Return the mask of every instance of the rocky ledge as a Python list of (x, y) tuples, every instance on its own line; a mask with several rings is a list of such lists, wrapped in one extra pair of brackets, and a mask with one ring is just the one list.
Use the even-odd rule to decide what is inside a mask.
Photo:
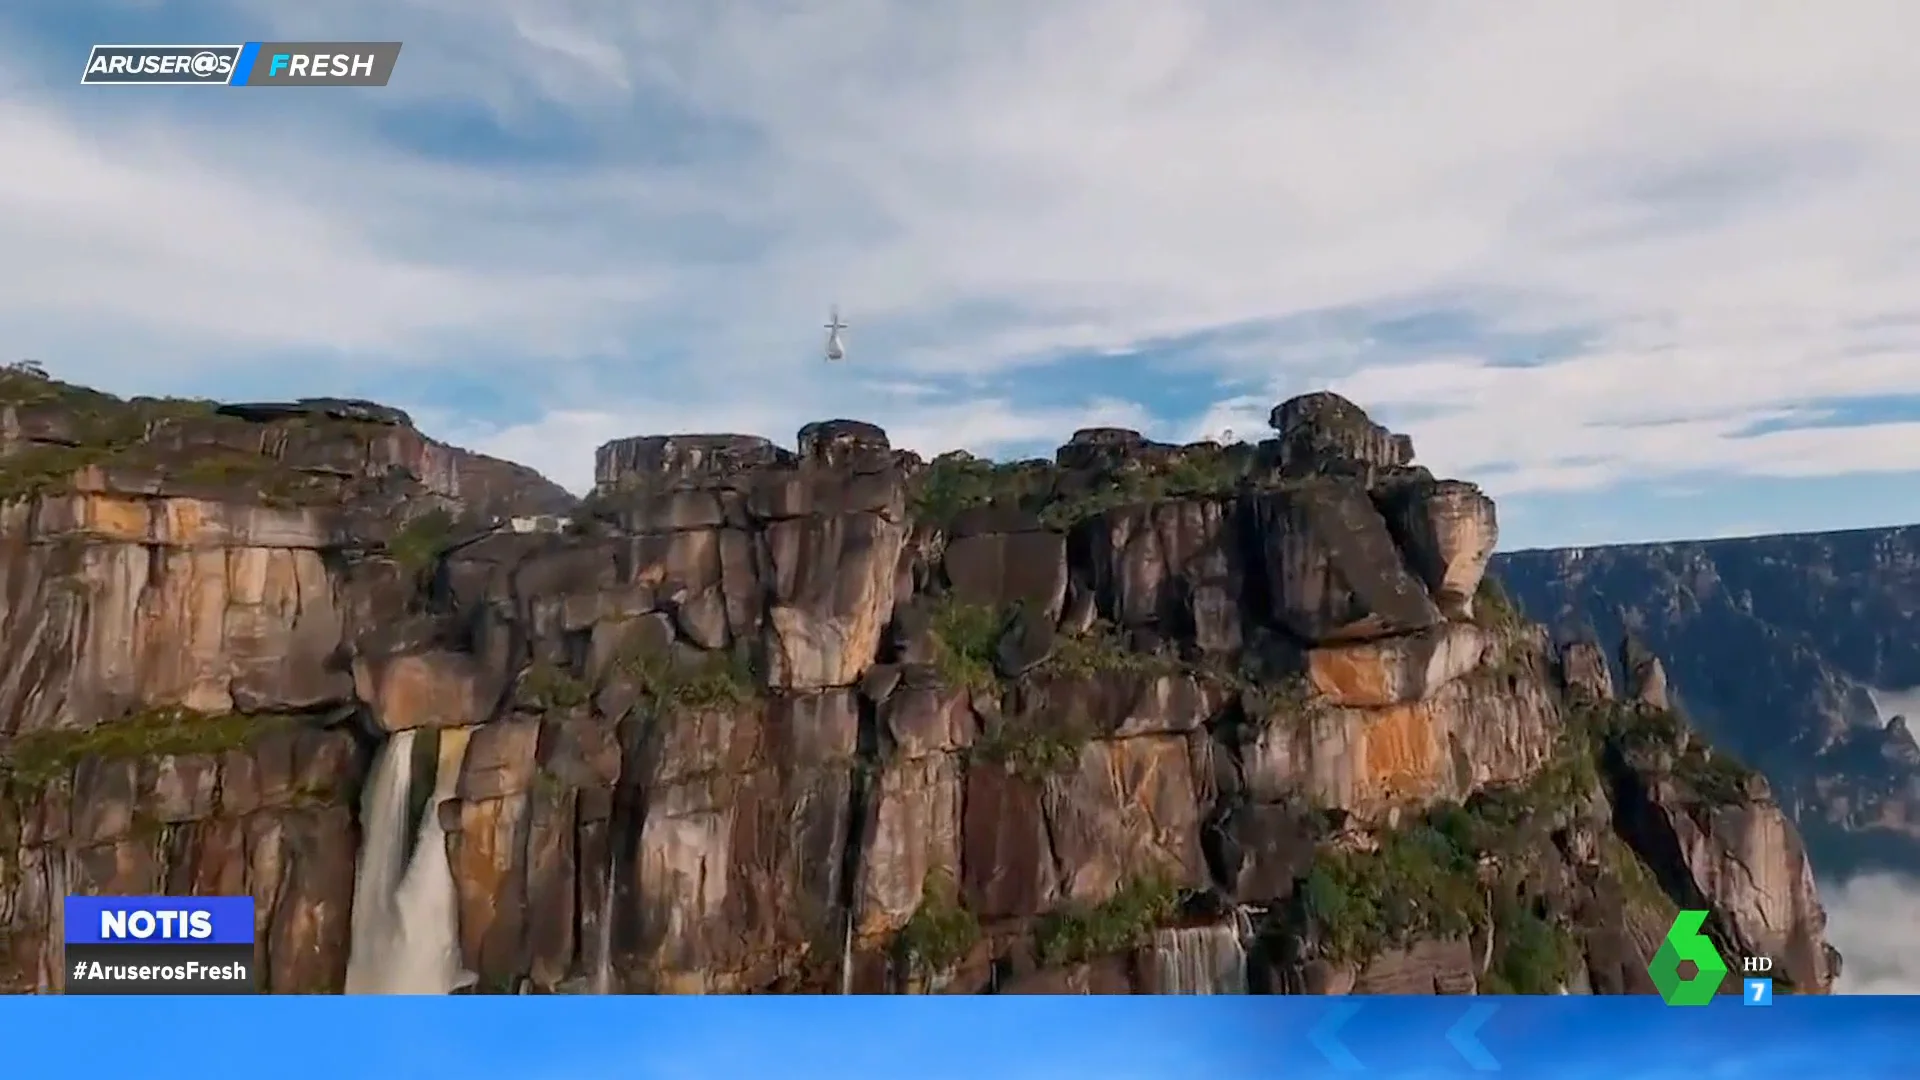
[(527, 470), (433, 443), (395, 409), (335, 400), (240, 406), (117, 399), (12, 371), (0, 376), (0, 774), (0, 982), (17, 992), (59, 990), (60, 897), (70, 892), (253, 894), (261, 962), (273, 991), (666, 992), (1651, 992), (1644, 968), (1678, 907), (1704, 907), (1727, 955), (1770, 955), (1783, 990), (1826, 992), (1838, 969), (1799, 839), (1756, 774), (1704, 744), (1662, 698), (1659, 661), (1640, 656), (1622, 696), (1592, 643), (1553, 646), (1484, 575), (1498, 536), (1494, 505), (1476, 487), (1416, 467), (1412, 444), (1330, 393), (1280, 404), (1261, 444), (1165, 446), (1124, 430), (1081, 431), (1049, 461), (996, 464), (956, 453), (925, 462), (853, 420), (808, 425), (792, 450), (753, 436), (627, 438), (600, 448), (595, 492), (578, 502)]

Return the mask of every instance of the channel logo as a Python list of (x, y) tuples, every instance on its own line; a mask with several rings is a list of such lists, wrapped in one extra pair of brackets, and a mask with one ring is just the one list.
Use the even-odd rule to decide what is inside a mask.
[(360, 86), (386, 86), (391, 76), (403, 43), (397, 42), (251, 42), (239, 45), (95, 45), (90, 51), (81, 81), (85, 85)]
[(1667, 936), (1649, 965), (1648, 973), (1666, 1004), (1680, 1006), (1703, 1006), (1713, 1002), (1728, 971), (1728, 967), (1710, 938), (1701, 932), (1710, 914), (1702, 910), (1684, 910), (1679, 912)]

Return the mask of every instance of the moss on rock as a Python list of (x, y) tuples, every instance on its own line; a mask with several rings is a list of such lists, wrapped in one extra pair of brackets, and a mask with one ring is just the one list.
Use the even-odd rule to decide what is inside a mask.
[(88, 758), (145, 759), (172, 755), (217, 753), (246, 746), (267, 733), (289, 729), (301, 718), (282, 714), (201, 714), (174, 705), (148, 709), (88, 728), (38, 731), (15, 737), (0, 747), (0, 772), (21, 787), (36, 788), (63, 777)]

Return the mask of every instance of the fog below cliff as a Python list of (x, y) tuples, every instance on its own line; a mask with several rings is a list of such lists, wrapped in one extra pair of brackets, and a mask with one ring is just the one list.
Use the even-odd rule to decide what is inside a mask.
[(1840, 883), (1823, 883), (1819, 889), (1829, 916), (1828, 938), (1844, 957), (1843, 973), (1835, 992), (1847, 994), (1920, 994), (1920, 894), (1920, 879), (1884, 874), (1868, 874)]
[(1897, 716), (1906, 716), (1916, 723), (1920, 723), (1920, 686), (1901, 690), (1869, 689), (1868, 693), (1872, 699), (1880, 720), (1883, 724)]
[[(1842, 882), (1822, 882), (1820, 893), (1829, 916), (1828, 937), (1844, 956), (1843, 972), (1835, 992), (1850, 994), (1920, 994), (1920, 913), (1920, 879), (1887, 873), (1865, 874)], [(1920, 719), (1920, 687), (1903, 690), (1870, 690), (1882, 723), (1899, 715)]]

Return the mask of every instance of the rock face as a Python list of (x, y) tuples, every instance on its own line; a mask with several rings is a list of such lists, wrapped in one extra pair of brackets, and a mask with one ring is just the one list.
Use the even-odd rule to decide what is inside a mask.
[[(450, 872), (456, 916), (439, 928), (478, 992), (1237, 992), (1638, 992), (1676, 899), (1714, 912), (1710, 930), (1730, 948), (1769, 955), (1797, 989), (1823, 992), (1834, 968), (1797, 835), (1756, 777), (1714, 757), (1651, 690), (1652, 654), (1620, 701), (1590, 648), (1559, 654), (1482, 580), (1497, 529), (1490, 500), (1413, 466), (1413, 446), (1335, 395), (1313, 394), (1275, 408), (1275, 437), (1256, 446), (1166, 446), (1120, 430), (1079, 432), (1052, 461), (997, 465), (957, 454), (922, 463), (869, 424), (835, 419), (803, 428), (793, 450), (742, 435), (644, 437), (601, 448), (595, 493), (577, 506), (532, 474), (431, 443), (394, 409), (332, 400), (241, 406), (130, 402), (10, 373), (0, 527), (0, 643), (10, 662), (0, 683), (0, 976), (12, 990), (58, 990), (59, 898), (69, 892), (251, 892), (259, 901), (262, 960), (274, 991), (339, 991), (354, 949), (357, 859), (370, 845)], [(546, 515), (565, 526), (521, 532), (512, 520)]]
[[(1920, 874), (1920, 761), (1887, 693), (1920, 687), (1920, 526), (1836, 533), (1516, 553), (1498, 556), (1494, 569), (1527, 613), (1552, 625), (1558, 635), (1614, 641), (1631, 634), (1646, 657), (1661, 657), (1658, 681), (1716, 743), (1761, 769), (1807, 839), (1814, 863), (1824, 876), (1884, 867)], [(1635, 661), (1622, 656), (1619, 677), (1631, 680)]]

